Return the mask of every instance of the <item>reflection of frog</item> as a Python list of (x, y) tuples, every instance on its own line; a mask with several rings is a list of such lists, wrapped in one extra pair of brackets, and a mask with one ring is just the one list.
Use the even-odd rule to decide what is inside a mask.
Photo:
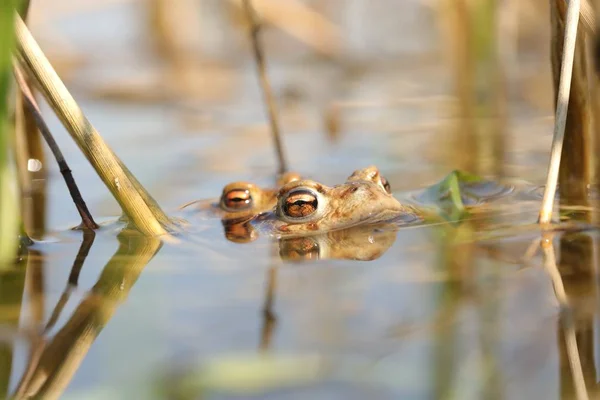
[(362, 225), (312, 236), (291, 237), (279, 239), (279, 254), (282, 259), (292, 261), (303, 261), (323, 259), (341, 259), (367, 261), (375, 260), (388, 250), (395, 241), (398, 227), (394, 224)]
[(410, 206), (402, 204), (391, 195), (389, 183), (380, 174), (376, 167), (372, 166), (354, 172), (343, 185), (329, 187), (310, 180), (297, 180), (284, 185), (277, 195), (277, 204), (274, 210), (258, 216), (251, 222), (265, 232), (279, 237), (302, 236), (311, 235), (353, 227), (359, 225), (393, 221), (398, 222), (411, 222), (420, 220), (417, 210)]

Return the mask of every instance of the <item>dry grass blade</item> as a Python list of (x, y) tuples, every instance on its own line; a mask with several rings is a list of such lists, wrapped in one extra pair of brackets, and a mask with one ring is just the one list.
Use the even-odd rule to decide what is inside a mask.
[(275, 100), (267, 74), (264, 56), (261, 44), (259, 38), (260, 28), (260, 24), (257, 20), (256, 14), (252, 6), (251, 0), (243, 0), (244, 8), (250, 24), (251, 35), (253, 50), (261, 86), (269, 117), (272, 135), (279, 165), (279, 174), (284, 174), (287, 170), (287, 165), (282, 143), (281, 136), (277, 114), (277, 109)]
[(163, 235), (167, 233), (166, 229), (172, 225), (166, 215), (153, 201), (149, 202), (150, 196), (140, 185), (136, 185), (131, 174), (123, 167), (122, 163), (107, 145), (96, 130), (87, 119), (56, 73), (20, 17), (15, 16), (15, 29), (17, 41), (17, 49), (23, 65), (31, 75), (50, 105), (79, 147), (131, 221), (145, 235)]
[(571, 79), (572, 75), (575, 47), (579, 17), (580, 7), (580, 0), (570, 0), (568, 6), (561, 67), (560, 81), (558, 91), (553, 140), (551, 154), (546, 183), (539, 220), (540, 224), (548, 224), (551, 220), (560, 166), (562, 148), (564, 139), (566, 120), (569, 102)]
[(44, 120), (36, 101), (31, 92), (19, 67), (16, 62), (13, 62), (13, 70), (15, 78), (23, 96), (24, 103), (27, 108), (33, 117), (40, 131), (53, 154), (58, 164), (70, 194), (82, 219), (82, 225), (91, 230), (98, 228), (79, 190), (69, 167), (62, 153)]

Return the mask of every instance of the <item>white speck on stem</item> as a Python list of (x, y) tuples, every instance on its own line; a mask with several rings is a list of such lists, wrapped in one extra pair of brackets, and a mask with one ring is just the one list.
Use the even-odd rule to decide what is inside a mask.
[(121, 189), (120, 183), (118, 178), (115, 178), (114, 183), (115, 181), (115, 185), (118, 191), (119, 190)]

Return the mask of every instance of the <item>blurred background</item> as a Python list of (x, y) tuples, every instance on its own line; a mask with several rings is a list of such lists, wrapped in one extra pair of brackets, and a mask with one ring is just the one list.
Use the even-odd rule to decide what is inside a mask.
[[(65, 286), (84, 237), (71, 229), (80, 220), (49, 153), (32, 168), (32, 197), (44, 201), (30, 231), (37, 240), (24, 279), (25, 295), (14, 304), (21, 333), (47, 325), (42, 337), (19, 336), (11, 342), (9, 394), (18, 388), (42, 343), (54, 345), (34, 375), (53, 383), (36, 383), (51, 398), (254, 398), (567, 399), (576, 398), (552, 285), (537, 256), (528, 269), (517, 262), (539, 231), (509, 230), (472, 248), (460, 228), (440, 236), (434, 228), (400, 229), (388, 250), (374, 261), (324, 260), (308, 263), (282, 263), (267, 237), (244, 246), (225, 240), (219, 220), (197, 221), (182, 246), (164, 244), (153, 259), (143, 247), (115, 240), (119, 207), (49, 108), (40, 100), (48, 122), (71, 167), (95, 219), (108, 225), (97, 234), (75, 287)], [(457, 168), (496, 179), (511, 178), (537, 185), (545, 181), (553, 124), (549, 2), (536, 0), (473, 1), (444, 0), (252, 0), (260, 19), (269, 77), (277, 100), (285, 149), (291, 169), (329, 185), (340, 183), (353, 171), (375, 163), (398, 193), (425, 188)], [(62, 79), (105, 140), (167, 212), (195, 199), (216, 199), (227, 182), (242, 180), (270, 183), (276, 171), (276, 161), (250, 43), (248, 23), (240, 0), (32, 0), (27, 24)], [(598, 387), (598, 296), (595, 282), (588, 279), (575, 290), (581, 358), (589, 391)], [(596, 271), (594, 252), (579, 247), (581, 238), (564, 235), (576, 250), (568, 265), (577, 270), (577, 258)], [(535, 223), (537, 204), (521, 215), (519, 204), (511, 206), (511, 217), (493, 227)], [(98, 295), (107, 279), (113, 283), (106, 296)], [(587, 244), (598, 242), (593, 230), (582, 239)], [(49, 372), (66, 365), (69, 373)], [(467, 230), (487, 229), (484, 222)], [(91, 317), (84, 311), (99, 308)]]
[[(263, 0), (254, 4), (265, 25), (262, 34), (270, 79), (279, 104), (284, 141), (292, 168), (310, 176), (319, 171), (319, 179), (332, 184), (360, 166), (374, 164), (403, 176), (395, 178), (396, 188), (405, 189), (430, 183), (462, 163), (461, 131), (466, 131), (463, 117), (464, 87), (469, 86), (484, 108), (482, 119), (492, 120), (502, 132), (502, 174), (540, 182), (545, 173), (552, 124), (552, 93), (549, 54), (549, 18), (547, 1), (499, 1), (486, 26), (473, 27), (494, 40), (482, 45), (459, 30), (469, 16), (458, 13), (451, 1), (364, 2), (359, 0), (274, 2)], [(213, 197), (224, 182), (269, 173), (275, 164), (266, 117), (249, 42), (248, 27), (240, 1), (180, 0), (175, 2), (130, 0), (64, 2), (39, 0), (32, 3), (29, 22), (34, 35), (95, 126), (164, 207), (177, 206), (185, 199)], [(83, 192), (99, 204), (103, 215), (114, 215), (119, 211), (98, 180)], [(52, 126), (77, 174), (90, 170), (57, 123)], [(489, 71), (490, 56), (483, 54), (466, 73), (461, 47), (486, 46), (497, 50), (491, 52), (498, 71)], [(48, 212), (50, 226), (68, 224), (69, 218), (59, 209)], [(481, 173), (499, 175), (489, 166), (494, 155), (483, 149)]]

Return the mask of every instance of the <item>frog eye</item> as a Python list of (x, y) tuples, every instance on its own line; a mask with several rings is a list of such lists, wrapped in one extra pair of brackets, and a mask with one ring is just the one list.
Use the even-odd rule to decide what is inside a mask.
[(313, 191), (305, 189), (302, 189), (290, 192), (287, 196), (282, 199), (280, 203), (281, 207), (281, 211), (285, 217), (287, 217), (293, 220), (298, 219), (303, 219), (310, 216), (316, 212), (319, 204), (317, 195)]
[(237, 211), (244, 210), (248, 209), (252, 207), (252, 197), (249, 190), (245, 189), (233, 189), (222, 194), (221, 204), (224, 209), (231, 211)]
[(391, 187), (388, 180), (382, 176), (381, 177), (381, 183), (383, 186), (383, 187), (388, 194), (391, 194)]

